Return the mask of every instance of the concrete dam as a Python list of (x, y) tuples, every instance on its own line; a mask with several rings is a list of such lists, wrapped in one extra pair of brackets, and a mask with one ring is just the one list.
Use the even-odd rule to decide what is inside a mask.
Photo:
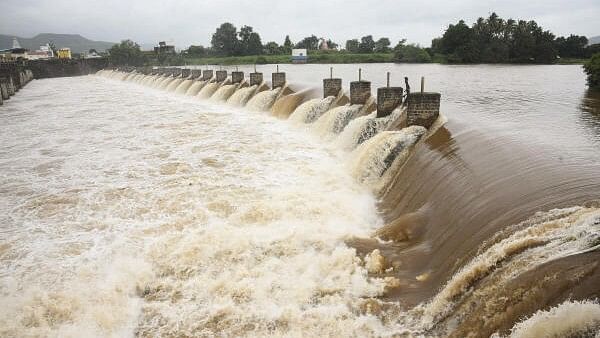
[[(495, 71), (462, 97), (453, 84), (440, 87), (410, 73), (406, 82), (394, 72), (380, 71), (380, 81), (359, 64), (344, 72), (317, 66), (280, 69), (274, 65), (251, 69), (143, 68), (108, 68), (87, 76), (34, 81), (0, 107), (2, 122), (0, 165), (3, 174), (0, 194), (3, 230), (7, 239), (0, 247), (2, 292), (0, 336), (245, 336), (486, 337), (593, 336), (600, 330), (600, 174), (600, 159), (591, 155), (596, 148), (564, 128), (580, 152), (564, 151), (553, 143), (537, 144), (538, 135), (526, 129), (531, 123), (551, 134), (542, 119), (519, 113), (488, 120), (480, 111), (461, 119), (444, 113), (488, 100), (478, 89), (506, 70)], [(504, 98), (499, 90), (492, 100), (525, 105), (536, 99), (534, 94)], [(319, 82), (296, 81), (305, 71), (319, 74)], [(581, 118), (576, 124), (593, 131), (594, 122)], [(27, 82), (35, 75), (22, 69), (20, 77)], [(431, 82), (429, 72), (418, 69)]]

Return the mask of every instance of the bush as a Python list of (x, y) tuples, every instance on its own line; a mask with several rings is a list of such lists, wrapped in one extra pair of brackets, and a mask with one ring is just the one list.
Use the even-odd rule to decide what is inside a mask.
[(432, 61), (430, 56), (425, 49), (419, 47), (415, 45), (403, 45), (395, 47), (394, 60), (396, 62), (419, 63), (428, 63)]
[(587, 74), (587, 80), (589, 88), (600, 88), (600, 53), (596, 53), (583, 65), (584, 69)]

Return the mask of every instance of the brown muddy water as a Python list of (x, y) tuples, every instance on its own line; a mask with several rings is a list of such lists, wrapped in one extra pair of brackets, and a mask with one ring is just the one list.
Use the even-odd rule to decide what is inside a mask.
[[(425, 76), (427, 90), (442, 92), (442, 119), (430, 132), (418, 127), (396, 129), (402, 110), (378, 120), (361, 106), (334, 106), (334, 100), (319, 98), (320, 79), (329, 75), (329, 65), (284, 65), (290, 88), (267, 91), (105, 71), (93, 76), (33, 81), (0, 109), (0, 335), (9, 337), (204, 336), (366, 336), (485, 337), (596, 336), (600, 329), (600, 146), (600, 94), (585, 90), (585, 77), (580, 66), (458, 66), (373, 64), (365, 65), (334, 65), (334, 76), (354, 81), (359, 66), (374, 88), (384, 85), (386, 71), (391, 71), (393, 84), (402, 86), (407, 75), (415, 92), (420, 76)], [(258, 66), (267, 79), (275, 66)]]

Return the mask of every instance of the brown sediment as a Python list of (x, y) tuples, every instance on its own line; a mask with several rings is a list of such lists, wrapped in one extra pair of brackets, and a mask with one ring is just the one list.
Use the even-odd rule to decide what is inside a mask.
[(290, 115), (298, 106), (304, 99), (304, 95), (300, 93), (294, 93), (296, 94), (291, 94), (283, 96), (277, 100), (272, 106), (271, 110), (274, 116), (281, 119), (287, 119)]
[[(467, 336), (487, 336), (499, 331), (504, 334), (517, 322), (539, 310), (554, 306), (568, 299), (581, 300), (598, 298), (600, 293), (599, 251), (576, 254), (546, 262), (534, 257), (520, 262), (521, 253), (546, 245), (547, 241), (543, 236), (559, 227), (579, 221), (580, 214), (574, 211), (531, 217), (540, 211), (577, 206), (598, 207), (592, 201), (600, 198), (600, 177), (597, 165), (559, 159), (552, 156), (552, 149), (532, 149), (507, 136), (490, 136), (483, 131), (474, 130), (452, 120), (416, 146), (405, 164), (393, 171), (381, 194), (380, 206), (387, 224), (375, 232), (372, 239), (350, 239), (345, 242), (356, 249), (359, 256), (367, 259), (374, 249), (387, 269), (370, 269), (376, 277), (397, 278), (401, 287), (387, 290), (380, 300), (397, 302), (406, 310), (444, 295), (439, 290), (469, 264), (472, 270), (463, 272), (465, 280), (458, 282), (455, 292), (448, 288), (447, 301), (452, 307), (434, 315), (426, 335), (462, 337)], [(525, 231), (523, 237), (505, 245), (502, 253), (478, 267), (471, 260), (518, 231)]]
[(406, 164), (395, 175), (381, 199), (380, 207), (390, 228), (414, 212), (425, 212), (424, 237), (432, 253), (422, 257), (411, 257), (419, 261), (419, 270), (432, 270), (431, 283), (423, 283), (422, 295), (415, 302), (423, 301), (432, 296), (442, 284), (475, 255), (480, 245), (505, 227), (521, 222), (539, 211), (581, 205), (586, 202), (600, 197), (600, 177), (597, 173), (597, 166), (565, 163), (537, 150), (527, 148), (511, 139), (498, 137), (493, 138), (480, 131), (469, 130), (463, 125), (451, 121), (415, 148)]
[(600, 251), (570, 256), (543, 264), (505, 283), (492, 279), (479, 287), (479, 291), (463, 301), (453, 315), (445, 319), (447, 323), (454, 321), (454, 325), (458, 324), (450, 336), (455, 337), (464, 337), (470, 333), (476, 332), (478, 336), (488, 336), (495, 332), (507, 335), (516, 322), (531, 315), (540, 309), (544, 310), (557, 305), (567, 300), (582, 300), (596, 298), (600, 293), (600, 271), (598, 267), (600, 259)]

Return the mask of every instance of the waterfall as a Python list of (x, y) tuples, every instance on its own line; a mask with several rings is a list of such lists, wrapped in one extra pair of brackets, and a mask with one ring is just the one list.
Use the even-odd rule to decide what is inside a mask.
[(164, 89), (168, 84), (168, 83), (174, 79), (170, 76), (166, 76), (161, 79), (158, 80), (153, 87), (153, 88), (160, 89)]
[(220, 83), (213, 82), (207, 84), (201, 89), (197, 95), (198, 98), (203, 99), (207, 99), (213, 95), (216, 92), (220, 85)]
[(225, 101), (234, 93), (238, 86), (237, 84), (231, 84), (227, 85), (224, 85), (219, 88), (210, 98), (212, 101), (219, 102)]
[(373, 190), (378, 191), (386, 185), (388, 176), (382, 179), (382, 176), (393, 166), (395, 170), (389, 170), (394, 173), (405, 163), (409, 156), (415, 145), (428, 130), (420, 126), (411, 126), (398, 131), (383, 131), (359, 146), (353, 153), (353, 160), (352, 171), (353, 175), (358, 181), (370, 186)]
[(315, 121), (324, 113), (328, 110), (335, 99), (335, 97), (331, 96), (326, 98), (320, 99), (312, 99), (299, 105), (291, 115), (289, 119), (292, 121), (299, 123), (311, 123)]
[(274, 103), (271, 108), (271, 111), (274, 116), (283, 119), (287, 119), (293, 112), (302, 101), (306, 93), (292, 93), (286, 95), (280, 96)]
[(179, 84), (175, 90), (175, 93), (180, 94), (185, 94), (190, 87), (193, 83), (193, 80), (187, 79), (184, 80), (184, 81)]
[(193, 81), (193, 83), (186, 92), (185, 95), (190, 96), (196, 96), (204, 86), (206, 83), (206, 81), (196, 80), (197, 81)]
[(260, 111), (266, 111), (270, 109), (281, 90), (281, 88), (275, 88), (277, 89), (268, 90), (261, 92), (257, 94), (249, 100), (246, 106), (249, 110)]
[(554, 337), (568, 336), (587, 337), (593, 337), (595, 332), (597, 338), (600, 331), (600, 305), (598, 302), (586, 301), (566, 301), (549, 310), (540, 310), (526, 320), (518, 323), (512, 328), (510, 337), (519, 338), (530, 338), (541, 337), (551, 335)]
[(141, 84), (145, 86), (150, 86), (151, 83), (156, 80), (157, 76), (158, 75), (151, 75), (147, 77)]
[(352, 120), (339, 136), (336, 142), (339, 147), (343, 149), (349, 150), (361, 144), (372, 137), (379, 132), (386, 129), (398, 119), (405, 110), (404, 106), (396, 109), (389, 115), (385, 117), (377, 118), (377, 112), (374, 112), (368, 115), (362, 116)]
[[(457, 317), (488, 318), (489, 323), (479, 323), (481, 328), (479, 332), (485, 335), (486, 325), (493, 324), (494, 320), (505, 320), (499, 314), (506, 309), (507, 304), (497, 304), (489, 303), (490, 299), (511, 299), (515, 302), (519, 301), (518, 291), (506, 286), (520, 276), (544, 264), (578, 254), (595, 251), (600, 248), (600, 210), (596, 207), (575, 207), (564, 209), (557, 209), (538, 213), (528, 220), (514, 226), (510, 234), (501, 234), (497, 242), (489, 244), (484, 243), (476, 257), (462, 267), (430, 301), (413, 310), (419, 312), (420, 324), (424, 329), (445, 332), (456, 329)], [(542, 318), (543, 314), (533, 315), (530, 321), (518, 325), (514, 332), (539, 332), (540, 325), (547, 325)], [(569, 324), (569, 318), (562, 318), (567, 322), (557, 323), (552, 332), (559, 333), (573, 324), (573, 318), (578, 317), (585, 322), (590, 317), (572, 316)], [(530, 280), (528, 292), (544, 292), (540, 281), (532, 284)], [(590, 305), (589, 310), (596, 314), (600, 313), (597, 305)], [(473, 323), (465, 323), (469, 330), (473, 330)], [(554, 314), (565, 311), (554, 309)], [(600, 318), (596, 318), (596, 325), (600, 324)], [(476, 292), (472, 288), (478, 284)]]
[(166, 88), (166, 91), (169, 92), (174, 92), (175, 90), (184, 80), (183, 78), (176, 78), (176, 79), (170, 82)]
[(228, 104), (239, 107), (246, 105), (248, 101), (257, 89), (257, 84), (252, 86), (238, 89), (236, 92), (231, 95), (227, 101)]
[(353, 118), (355, 118), (363, 107), (363, 105), (347, 105), (345, 106), (335, 107), (324, 114), (317, 120), (313, 126), (317, 133), (324, 137), (329, 137), (333, 134), (339, 134)]

